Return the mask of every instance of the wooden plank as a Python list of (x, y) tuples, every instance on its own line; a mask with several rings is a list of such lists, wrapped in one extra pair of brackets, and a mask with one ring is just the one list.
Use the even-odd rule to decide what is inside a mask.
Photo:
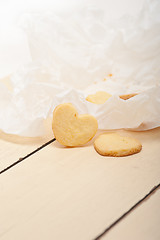
[(0, 171), (1, 171), (10, 165), (15, 162), (20, 158), (24, 157), (25, 156), (39, 147), (47, 142), (51, 139), (53, 138), (52, 132), (43, 137), (39, 137), (33, 138), (16, 136), (14, 135), (6, 134), (1, 131), (0, 132), (0, 157)]
[(20, 239), (26, 240), (31, 239), (59, 239), (79, 240), (92, 239), (98, 235), (109, 225), (133, 205), (156, 185), (160, 182), (160, 163), (159, 159), (160, 151), (159, 145), (160, 141), (160, 128), (156, 129), (144, 132), (128, 132), (124, 134), (135, 136), (143, 143), (143, 150), (138, 154), (131, 156), (119, 158), (105, 157), (98, 155), (94, 149), (92, 143), (84, 147), (74, 148), (66, 148), (62, 147), (56, 142), (46, 147), (21, 163), (6, 172), (0, 176), (0, 197), (1, 201), (0, 208), (0, 236), (1, 240)]
[(160, 218), (160, 189), (159, 189), (150, 197), (138, 207), (133, 211), (124, 219), (109, 232), (100, 239), (103, 240), (108, 240), (106, 239), (113, 240), (117, 239), (122, 240), (133, 240), (137, 239), (146, 240), (152, 240), (150, 239), (159, 240), (160, 238), (160, 230), (159, 226)]

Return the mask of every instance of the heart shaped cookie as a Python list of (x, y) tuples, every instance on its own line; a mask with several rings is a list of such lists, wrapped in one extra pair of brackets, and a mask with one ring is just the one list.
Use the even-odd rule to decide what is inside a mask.
[(102, 104), (106, 102), (112, 95), (104, 91), (99, 91), (94, 94), (88, 95), (86, 98), (86, 100), (95, 104)]
[(105, 133), (100, 135), (95, 139), (94, 143), (94, 147), (97, 152), (101, 155), (106, 156), (111, 156), (118, 157), (131, 155), (137, 153), (141, 151), (142, 147), (141, 143), (138, 140), (131, 137), (126, 137), (118, 135), (120, 134), (114, 133)]
[(92, 116), (87, 114), (79, 115), (76, 109), (72, 104), (68, 103), (63, 103), (65, 104), (61, 104), (56, 107), (53, 113), (53, 116), (52, 127), (54, 135), (57, 141), (63, 145), (68, 146), (79, 146), (84, 144), (91, 140), (97, 132), (98, 126), (97, 120)]

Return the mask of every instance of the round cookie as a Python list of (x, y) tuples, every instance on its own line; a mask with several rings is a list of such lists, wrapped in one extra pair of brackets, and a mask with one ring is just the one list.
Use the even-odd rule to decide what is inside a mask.
[(141, 143), (137, 140), (131, 137), (123, 137), (116, 133), (105, 133), (100, 135), (95, 139), (94, 143), (94, 147), (97, 152), (101, 155), (106, 156), (110, 156), (119, 157), (131, 155), (137, 153), (141, 151), (142, 147)]
[(99, 91), (94, 94), (88, 95), (86, 98), (86, 100), (92, 103), (97, 104), (102, 104), (106, 102), (112, 95), (111, 95), (108, 93), (104, 91)]
[(98, 128), (98, 124), (96, 118), (90, 115), (86, 114), (78, 115), (78, 113), (76, 109), (72, 104), (68, 103), (63, 103), (65, 104), (61, 104), (56, 107), (53, 113), (53, 116), (52, 127), (54, 135), (57, 141), (63, 145), (72, 147), (74, 146), (78, 146), (82, 145), (86, 143), (92, 139), (96, 133)]

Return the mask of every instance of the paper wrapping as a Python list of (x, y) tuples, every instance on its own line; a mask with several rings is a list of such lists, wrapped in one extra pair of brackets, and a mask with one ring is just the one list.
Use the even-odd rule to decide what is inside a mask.
[[(2, 83), (0, 86), (0, 128), (5, 132), (25, 136), (39, 136), (45, 134), (44, 122), (48, 117), (52, 117), (52, 113), (55, 107), (60, 103), (69, 102), (74, 104), (80, 114), (87, 113), (94, 115), (97, 118), (99, 129), (119, 129), (121, 128), (139, 130), (146, 130), (160, 126), (160, 70), (159, 66), (160, 60), (160, 2), (157, 0), (152, 1), (150, 0), (145, 2), (143, 9), (135, 16), (130, 16), (126, 15), (116, 21), (110, 20), (105, 17), (105, 9), (98, 8), (93, 6), (75, 8), (73, 12), (52, 12), (31, 14), (27, 14), (21, 24), (28, 37), (28, 43), (33, 61), (22, 67), (10, 76), (12, 91), (8, 90)], [(89, 102), (85, 100), (87, 95), (102, 90), (109, 93), (113, 96), (103, 104), (97, 105)], [(138, 95), (126, 101), (119, 98), (120, 94), (138, 93)]]

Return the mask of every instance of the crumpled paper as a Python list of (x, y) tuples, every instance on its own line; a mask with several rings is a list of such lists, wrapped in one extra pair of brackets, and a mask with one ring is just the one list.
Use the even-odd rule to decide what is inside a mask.
[[(39, 136), (45, 134), (44, 120), (52, 116), (52, 112), (57, 105), (64, 102), (70, 102), (74, 104), (80, 114), (87, 113), (94, 115), (97, 118), (99, 129), (119, 129), (121, 128), (139, 130), (146, 130), (160, 126), (160, 70), (159, 66), (160, 60), (160, 4), (159, 0), (148, 0), (137, 16), (124, 16), (117, 21), (110, 21), (105, 18), (105, 9), (99, 9), (92, 6), (88, 7), (75, 9), (72, 13), (65, 12), (30, 14), (26, 16), (22, 24), (27, 34), (29, 46), (33, 61), (22, 67), (11, 76), (11, 83), (13, 91), (9, 91), (2, 83), (0, 86), (0, 128), (5, 132), (25, 136)], [(111, 98), (101, 105), (97, 105), (86, 101), (85, 97), (89, 94), (102, 90), (112, 94)], [(119, 98), (119, 94), (138, 93), (138, 95), (126, 101)]]

